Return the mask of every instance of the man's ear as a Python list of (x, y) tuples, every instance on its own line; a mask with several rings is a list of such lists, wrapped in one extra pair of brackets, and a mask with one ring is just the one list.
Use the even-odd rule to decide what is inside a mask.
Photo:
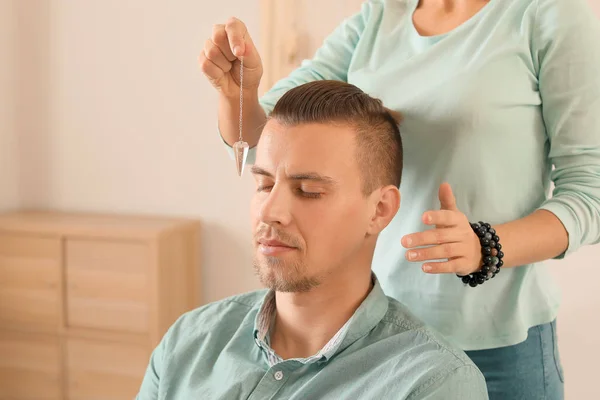
[(400, 206), (401, 196), (398, 187), (391, 185), (386, 185), (373, 193), (374, 211), (369, 225), (368, 234), (371, 235), (377, 235), (388, 225), (398, 212)]

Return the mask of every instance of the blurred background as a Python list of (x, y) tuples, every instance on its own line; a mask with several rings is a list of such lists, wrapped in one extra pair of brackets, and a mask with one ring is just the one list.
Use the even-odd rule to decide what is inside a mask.
[[(181, 310), (259, 287), (250, 263), (249, 201), (254, 186), (248, 173), (239, 179), (216, 131), (216, 94), (198, 69), (197, 58), (215, 23), (223, 23), (233, 15), (243, 20), (264, 55), (266, 87), (314, 52), (324, 36), (347, 16), (360, 8), (360, 0), (224, 0), (220, 1), (198, 0), (0, 0), (0, 210), (6, 214), (23, 209), (52, 210), (61, 214), (10, 215), (0, 220), (0, 241), (0, 311), (12, 312), (0, 329), (0, 399), (130, 399), (147, 361), (148, 351), (162, 330)], [(595, 372), (600, 354), (600, 291), (600, 246), (582, 249), (567, 260), (548, 262), (563, 291), (563, 305), (557, 322), (568, 400), (600, 398)], [(28, 310), (11, 309), (8, 303), (15, 299), (44, 302), (45, 296), (56, 296), (56, 319), (49, 318), (46, 333), (26, 340), (10, 332), (12, 321), (30, 326), (34, 318), (19, 317)], [(9, 273), (8, 259), (27, 265), (43, 259), (37, 266), (56, 265), (57, 275), (36, 286), (19, 272)], [(121, 276), (122, 271), (98, 272), (113, 260), (126, 260), (133, 272)], [(179, 277), (158, 291), (155, 284), (176, 264), (181, 266)], [(133, 276), (141, 277), (140, 297), (101, 292), (124, 284), (123, 294), (138, 286)], [(137, 322), (111, 324), (111, 318), (127, 318), (142, 309), (145, 317)], [(106, 318), (103, 325), (85, 318), (86, 310), (95, 310)], [(92, 367), (78, 362), (80, 350), (88, 358), (99, 357)], [(125, 368), (116, 367), (114, 359), (103, 355), (115, 354), (121, 364), (138, 360)], [(82, 334), (69, 342), (65, 325)], [(70, 377), (69, 371), (87, 370), (77, 379)], [(599, 16), (600, 0), (589, 0)], [(180, 289), (192, 278), (193, 286)], [(109, 391), (106, 385), (125, 389)], [(171, 304), (166, 311), (161, 308), (164, 302)], [(43, 373), (50, 377), (38, 384)], [(184, 292), (185, 300), (173, 299)], [(32, 347), (42, 349), (32, 356)]]

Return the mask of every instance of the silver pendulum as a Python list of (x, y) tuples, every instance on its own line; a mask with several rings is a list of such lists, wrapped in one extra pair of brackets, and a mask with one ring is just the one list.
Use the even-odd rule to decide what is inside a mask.
[(243, 141), (242, 135), (243, 117), (242, 119), (243, 103), (243, 55), (240, 60), (240, 101), (239, 124), (239, 141), (234, 143), (233, 148), (238, 174), (241, 178), (245, 166), (249, 148), (248, 142)]

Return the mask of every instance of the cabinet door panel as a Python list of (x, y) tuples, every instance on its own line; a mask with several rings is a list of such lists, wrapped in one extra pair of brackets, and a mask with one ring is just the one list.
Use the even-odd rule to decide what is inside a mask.
[(57, 400), (62, 399), (61, 364), (61, 351), (58, 336), (9, 332), (0, 332), (0, 400)]
[(114, 342), (69, 338), (67, 348), (67, 388), (70, 400), (132, 400), (139, 390), (150, 356), (149, 347), (139, 345), (123, 344)]
[(111, 241), (68, 239), (66, 249), (67, 291), (67, 321), (69, 327), (102, 329), (134, 333), (145, 333), (148, 329), (149, 306), (148, 297), (149, 249), (144, 243)]
[(0, 233), (0, 327), (20, 328), (50, 331), (56, 331), (59, 327), (62, 301), (61, 296), (61, 239), (8, 234)]

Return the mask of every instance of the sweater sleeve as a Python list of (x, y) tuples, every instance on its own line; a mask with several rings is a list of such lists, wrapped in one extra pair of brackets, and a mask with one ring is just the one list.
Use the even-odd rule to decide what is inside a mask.
[(554, 167), (551, 176), (554, 185), (553, 196), (539, 207), (554, 213), (564, 226), (569, 236), (567, 251), (555, 258), (563, 258), (584, 245), (600, 243), (600, 22), (586, 0), (538, 0), (535, 30), (532, 43), (533, 57), (538, 73), (539, 90), (542, 100), (543, 117), (546, 127), (549, 145), (549, 158)]
[[(347, 81), (348, 70), (356, 47), (369, 18), (372, 1), (364, 1), (361, 10), (343, 21), (334, 31), (327, 36), (312, 58), (302, 62), (300, 66), (293, 71), (286, 77), (281, 79), (261, 97), (259, 101), (266, 114), (270, 114), (278, 100), (284, 93), (293, 88), (312, 81), (321, 80), (332, 80)], [(249, 149), (247, 161), (248, 164), (254, 164), (256, 148)], [(234, 159), (233, 149), (223, 140), (230, 157)]]

